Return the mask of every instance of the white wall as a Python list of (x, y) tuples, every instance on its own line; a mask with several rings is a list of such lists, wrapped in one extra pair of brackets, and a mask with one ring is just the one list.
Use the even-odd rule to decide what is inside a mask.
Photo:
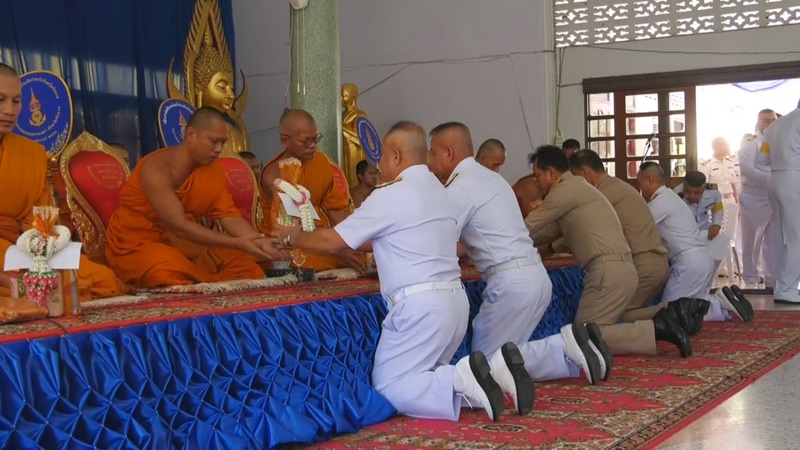
[[(584, 122), (585, 118), (583, 89), (580, 84), (584, 79), (625, 75), (759, 64), (789, 61), (800, 61), (800, 53), (779, 53), (799, 51), (796, 44), (800, 31), (800, 25), (778, 27), (631, 42), (589, 48), (583, 47), (567, 48), (564, 55), (560, 109), (558, 127), (566, 136), (584, 142), (585, 128)], [(696, 54), (662, 53), (655, 52), (688, 52)], [(619, 49), (634, 49), (638, 52), (623, 51)], [(697, 54), (701, 52), (729, 54)]]
[[(552, 140), (554, 125), (553, 70), (554, 54), (542, 52), (552, 45), (551, 2), (539, 0), (506, 0), (494, 2), (483, 0), (341, 0), (339, 4), (341, 41), (342, 81), (356, 83), (361, 90), (359, 104), (379, 131), (384, 133), (396, 120), (415, 120), (428, 129), (444, 121), (461, 121), (471, 127), (476, 146), (491, 136), (503, 140), (508, 150), (508, 157), (502, 173), (511, 182), (529, 172), (525, 158), (534, 147)], [(279, 151), (278, 134), (274, 128), (283, 108), (289, 68), (289, 9), (287, 1), (237, 0), (234, 5), (238, 65), (246, 74), (250, 89), (250, 98), (245, 118), (250, 131), (252, 150), (265, 159)]]

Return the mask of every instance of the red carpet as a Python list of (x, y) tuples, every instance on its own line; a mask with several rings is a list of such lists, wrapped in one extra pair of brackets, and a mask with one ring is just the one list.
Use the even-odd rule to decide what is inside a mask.
[(652, 448), (721, 402), (800, 351), (800, 312), (759, 311), (753, 323), (707, 324), (702, 332), (693, 338), (695, 356), (682, 360), (671, 345), (659, 345), (659, 355), (651, 357), (616, 357), (611, 379), (596, 386), (589, 386), (584, 379), (567, 382), (537, 384), (537, 400), (532, 413), (521, 418), (508, 409), (498, 424), (491, 423), (484, 412), (464, 411), (459, 422), (415, 419), (400, 417), (351, 435), (343, 436), (315, 447), (321, 449), (354, 449), (447, 448), (459, 449), (604, 448)]

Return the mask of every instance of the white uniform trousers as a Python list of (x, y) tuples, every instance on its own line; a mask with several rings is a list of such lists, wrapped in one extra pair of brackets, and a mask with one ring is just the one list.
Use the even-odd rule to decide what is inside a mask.
[(383, 322), (381, 335), (377, 346), (372, 376), (373, 386), (402, 414), (422, 418), (457, 420), (460, 413), (462, 396), (454, 391), (456, 368), (450, 362), (464, 339), (469, 322), (469, 303), (464, 288), (429, 291), (411, 295), (393, 305)]
[(800, 171), (773, 171), (769, 181), (769, 197), (772, 208), (771, 224), (775, 224), (772, 238), (776, 248), (775, 254), (776, 260), (776, 284), (773, 298), (794, 301), (800, 301), (800, 295), (798, 295), (798, 286), (800, 282)]
[(708, 300), (711, 304), (709, 311), (704, 318), (705, 321), (724, 321), (729, 319), (729, 315), (722, 310), (719, 300), (710, 294), (710, 290), (713, 283), (713, 277), (716, 276), (715, 268), (717, 264), (705, 248), (698, 248), (684, 251), (671, 259), (669, 275), (661, 302), (668, 302), (677, 300), (681, 298), (696, 298)]
[(563, 340), (559, 334), (540, 340), (528, 341), (545, 313), (552, 299), (552, 285), (544, 265), (540, 262), (534, 265), (497, 272), (487, 278), (487, 285), (482, 294), (483, 303), (473, 322), (472, 351), (482, 351), (488, 358), (505, 343), (512, 342), (518, 346), (523, 357), (527, 371), (534, 381), (541, 381), (579, 376), (579, 369), (567, 361), (565, 357)]
[(740, 222), (743, 280), (749, 284), (759, 283), (759, 265), (762, 265), (765, 281), (774, 279), (769, 266), (763, 262), (772, 257), (773, 250), (769, 240), (764, 239), (766, 230), (772, 214), (767, 190), (752, 189), (745, 187), (740, 196)]

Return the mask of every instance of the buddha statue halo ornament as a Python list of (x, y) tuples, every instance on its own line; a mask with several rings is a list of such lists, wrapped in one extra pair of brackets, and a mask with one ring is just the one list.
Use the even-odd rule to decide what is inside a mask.
[(196, 0), (191, 26), (184, 52), (184, 92), (175, 85), (172, 70), (173, 63), (170, 64), (167, 76), (167, 87), (170, 98), (188, 102), (197, 109), (205, 106), (214, 108), (225, 114), (229, 121), (229, 136), (222, 153), (230, 154), (249, 151), (249, 135), (243, 119), (243, 113), (247, 106), (248, 88), (242, 72), (242, 90), (238, 97), (235, 96), (234, 85), (235, 80), (232, 63), (223, 27), (218, 0)]

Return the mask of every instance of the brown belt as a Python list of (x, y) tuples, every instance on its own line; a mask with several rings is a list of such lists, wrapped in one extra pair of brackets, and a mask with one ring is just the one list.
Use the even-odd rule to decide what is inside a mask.
[(618, 254), (614, 255), (601, 255), (594, 258), (587, 263), (584, 267), (587, 271), (591, 265), (598, 263), (613, 262), (626, 262), (633, 263), (633, 257), (629, 254)]

